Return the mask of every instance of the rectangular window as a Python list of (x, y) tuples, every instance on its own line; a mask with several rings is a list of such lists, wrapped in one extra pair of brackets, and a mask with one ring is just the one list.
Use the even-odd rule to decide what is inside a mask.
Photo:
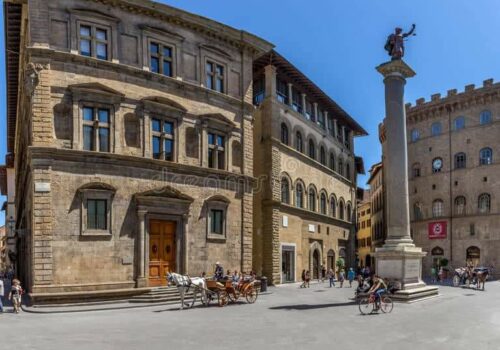
[(87, 199), (87, 229), (96, 230), (107, 230), (107, 201), (104, 199)]
[(301, 113), (302, 113), (303, 109), (301, 96), (299, 92), (295, 89), (293, 87), (292, 92), (292, 107), (296, 112)]
[(83, 149), (89, 151), (110, 152), (110, 110), (105, 108), (83, 107), (82, 111), (83, 119)]
[(81, 55), (89, 57), (94, 57), (98, 59), (104, 60), (108, 60), (109, 34), (109, 29), (86, 24), (84, 25), (80, 25), (79, 30), (79, 50)]
[(220, 234), (221, 235), (223, 234), (224, 214), (223, 210), (216, 209), (212, 209), (210, 212), (210, 233)]
[(150, 53), (150, 71), (156, 73), (171, 77), (173, 76), (173, 50), (171, 47), (160, 44), (155, 42), (151, 42), (149, 47)]
[(310, 120), (314, 119), (313, 112), (313, 107), (312, 103), (308, 100), (306, 100), (305, 113), (306, 119)]
[(211, 168), (221, 169), (224, 170), (225, 168), (225, 137), (221, 135), (213, 133), (208, 133), (208, 166)]
[(151, 125), (152, 131), (152, 154), (154, 159), (158, 159), (170, 161), (174, 161), (175, 141), (175, 136), (174, 123), (172, 122), (159, 119), (152, 119)]
[(277, 86), (276, 84), (277, 89), (276, 94), (277, 92), (277, 100), (282, 103), (287, 104), (288, 104), (288, 88), (287, 83), (284, 82), (284, 81), (277, 79)]
[(224, 67), (216, 63), (207, 60), (206, 67), (206, 88), (217, 91), (223, 93), (225, 92), (225, 88), (224, 84), (225, 76)]
[(318, 121), (317, 121), (319, 125), (322, 129), (326, 129), (326, 125), (325, 118), (324, 114), (322, 110), (318, 110)]

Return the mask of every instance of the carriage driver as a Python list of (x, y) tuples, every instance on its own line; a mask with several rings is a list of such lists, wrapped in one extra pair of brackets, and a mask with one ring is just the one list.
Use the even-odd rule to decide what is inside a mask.
[(220, 263), (217, 260), (214, 274), (214, 278), (217, 280), (223, 279), (224, 277), (224, 270)]

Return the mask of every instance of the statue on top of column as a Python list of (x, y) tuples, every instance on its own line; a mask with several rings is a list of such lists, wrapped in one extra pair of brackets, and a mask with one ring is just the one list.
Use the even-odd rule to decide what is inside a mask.
[(406, 37), (413, 35), (417, 35), (414, 33), (416, 25), (412, 23), (412, 27), (410, 31), (404, 34), (402, 28), (396, 28), (394, 33), (388, 36), (384, 49), (387, 51), (392, 60), (401, 59), (404, 55), (404, 42)]

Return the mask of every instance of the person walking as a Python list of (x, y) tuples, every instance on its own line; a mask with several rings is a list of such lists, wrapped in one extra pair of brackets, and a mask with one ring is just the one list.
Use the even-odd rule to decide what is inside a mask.
[(343, 288), (343, 284), (345, 279), (345, 272), (343, 268), (341, 268), (339, 272), (339, 276), (340, 288)]
[(310, 273), (311, 272), (307, 271), (305, 273), (305, 287), (310, 288)]
[(306, 286), (306, 272), (305, 268), (302, 272), (301, 277), (302, 281), (302, 285), (301, 283), (300, 288), (305, 288)]
[(3, 313), (4, 311), (3, 303), (2, 300), (4, 296), (5, 291), (4, 288), (3, 276), (1, 277), (0, 278), (0, 313)]
[(435, 283), (436, 281), (436, 275), (437, 275), (436, 271), (436, 267), (434, 266), (432, 266), (431, 269), (431, 283)]
[(9, 300), (13, 301), (14, 311), (15, 313), (19, 313), (21, 306), (21, 297), (23, 293), (23, 290), (18, 279), (13, 279), (12, 284), (11, 290), (9, 294)]
[(348, 272), (347, 277), (347, 278), (349, 282), (349, 286), (350, 288), (352, 287), (352, 283), (355, 277), (355, 273), (352, 267), (351, 267)]
[(328, 272), (329, 284), (330, 282), (330, 288), (335, 287), (335, 275), (332, 269), (330, 268)]

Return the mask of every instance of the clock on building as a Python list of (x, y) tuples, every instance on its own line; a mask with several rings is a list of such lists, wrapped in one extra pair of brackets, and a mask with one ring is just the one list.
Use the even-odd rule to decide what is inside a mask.
[(434, 158), (432, 165), (434, 173), (435, 172), (440, 171), (442, 167), (442, 160), (440, 158), (436, 158), (435, 160)]

